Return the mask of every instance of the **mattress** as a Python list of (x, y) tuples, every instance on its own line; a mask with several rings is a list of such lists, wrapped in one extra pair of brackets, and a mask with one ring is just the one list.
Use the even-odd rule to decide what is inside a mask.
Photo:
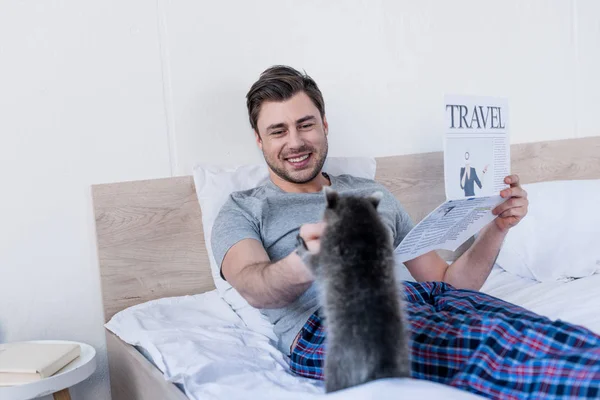
[[(320, 397), (328, 399), (409, 398), (423, 397), (453, 399), (474, 399), (479, 397), (444, 385), (409, 379), (387, 379), (374, 382), (325, 396), (322, 382), (299, 377), (290, 372), (286, 357), (276, 349), (273, 342), (264, 334), (249, 330), (243, 322), (219, 296), (215, 290), (199, 295), (160, 299), (134, 306), (119, 312), (105, 326), (126, 342), (138, 348), (163, 374), (165, 378), (180, 387), (190, 399), (245, 399), (254, 396), (275, 399), (302, 399)], [(600, 292), (594, 290), (600, 283), (600, 275), (566, 282), (541, 283), (515, 276), (495, 267), (482, 289), (486, 293), (524, 307), (553, 319), (560, 319), (587, 327), (600, 334)]]

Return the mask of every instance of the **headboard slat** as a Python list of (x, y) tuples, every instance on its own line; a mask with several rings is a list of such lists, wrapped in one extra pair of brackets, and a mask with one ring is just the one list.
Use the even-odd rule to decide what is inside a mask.
[(116, 312), (133, 305), (153, 299), (199, 293), (214, 289), (204, 242), (200, 209), (191, 176), (98, 185), (92, 187), (94, 201), (99, 259), (105, 315), (108, 321)]

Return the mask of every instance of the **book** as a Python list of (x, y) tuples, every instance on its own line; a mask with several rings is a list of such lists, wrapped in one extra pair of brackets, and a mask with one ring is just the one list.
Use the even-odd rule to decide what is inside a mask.
[(53, 375), (72, 361), (79, 357), (81, 353), (80, 345), (68, 343), (47, 343), (19, 342), (0, 345), (0, 386), (9, 386), (29, 383), (49, 377)]

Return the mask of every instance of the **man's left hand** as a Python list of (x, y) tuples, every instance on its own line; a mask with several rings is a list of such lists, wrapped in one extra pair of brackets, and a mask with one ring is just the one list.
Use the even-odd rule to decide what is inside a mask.
[(505, 189), (500, 192), (501, 197), (508, 200), (496, 207), (492, 212), (493, 214), (499, 216), (495, 220), (496, 225), (500, 230), (505, 231), (518, 224), (525, 216), (527, 214), (529, 202), (527, 198), (527, 193), (520, 185), (518, 174), (505, 177), (504, 182), (510, 185), (510, 188)]

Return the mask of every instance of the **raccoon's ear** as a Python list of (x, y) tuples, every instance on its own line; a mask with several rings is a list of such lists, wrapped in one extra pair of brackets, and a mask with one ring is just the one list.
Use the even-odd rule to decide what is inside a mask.
[(324, 186), (323, 188), (323, 192), (325, 193), (327, 201), (327, 207), (330, 208), (334, 208), (337, 206), (339, 197), (338, 193), (334, 190), (332, 189), (328, 186)]
[(377, 208), (380, 202), (383, 197), (383, 192), (379, 191), (377, 191), (367, 197), (369, 198), (368, 199), (374, 206), (377, 210)]

